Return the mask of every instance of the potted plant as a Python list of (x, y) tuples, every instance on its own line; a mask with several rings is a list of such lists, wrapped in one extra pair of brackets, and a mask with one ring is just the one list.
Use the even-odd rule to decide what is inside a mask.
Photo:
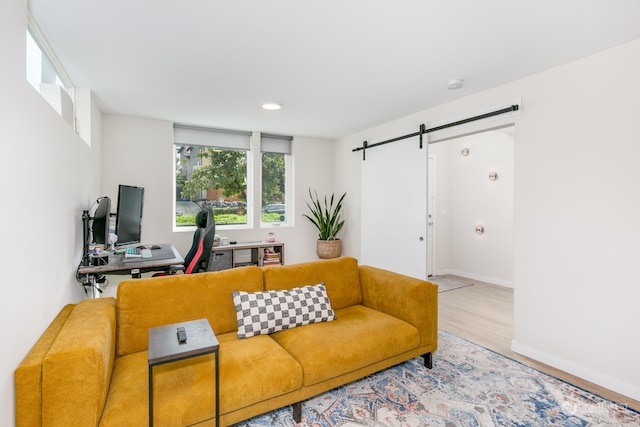
[(312, 215), (302, 214), (313, 223), (318, 230), (317, 253), (320, 258), (335, 258), (341, 256), (341, 241), (337, 237), (338, 232), (342, 229), (345, 221), (341, 217), (341, 211), (346, 193), (341, 196), (334, 206), (334, 195), (333, 193), (328, 201), (326, 194), (322, 204), (317, 192), (312, 193), (310, 188), (309, 193), (311, 203), (307, 200), (307, 205)]

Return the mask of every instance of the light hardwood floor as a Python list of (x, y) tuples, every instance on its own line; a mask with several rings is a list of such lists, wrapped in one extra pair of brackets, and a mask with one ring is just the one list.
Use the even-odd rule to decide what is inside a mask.
[(635, 400), (574, 376), (511, 351), (511, 343), (513, 336), (513, 290), (508, 288), (453, 276), (449, 277), (474, 283), (475, 285), (439, 293), (439, 328), (446, 331), (524, 363), (537, 369), (630, 408), (640, 411), (640, 401)]

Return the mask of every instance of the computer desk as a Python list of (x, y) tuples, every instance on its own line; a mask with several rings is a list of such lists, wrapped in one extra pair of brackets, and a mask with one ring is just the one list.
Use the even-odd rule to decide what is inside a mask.
[[(152, 258), (138, 258), (125, 260), (124, 254), (109, 254), (108, 264), (95, 266), (94, 265), (80, 266), (77, 272), (80, 279), (87, 279), (82, 283), (86, 283), (92, 287), (93, 291), (93, 297), (99, 297), (97, 293), (99, 288), (97, 281), (100, 276), (109, 274), (118, 275), (131, 275), (132, 278), (140, 278), (142, 273), (153, 271), (166, 271), (172, 266), (184, 264), (184, 260), (172, 244), (161, 244), (161, 249), (157, 250), (152, 250)], [(154, 258), (153, 254), (157, 252), (158, 254), (162, 254), (162, 258)], [(150, 247), (153, 245), (144, 245)]]

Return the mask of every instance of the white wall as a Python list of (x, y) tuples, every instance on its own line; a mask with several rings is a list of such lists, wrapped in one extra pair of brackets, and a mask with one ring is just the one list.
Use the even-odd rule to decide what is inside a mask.
[[(0, 172), (4, 190), (0, 223), (5, 264), (0, 271), (0, 282), (3, 287), (0, 303), (0, 323), (4, 330), (0, 376), (0, 425), (6, 426), (15, 425), (15, 410), (13, 373), (26, 354), (61, 308), (69, 302), (76, 302), (86, 296), (75, 280), (75, 270), (80, 261), (82, 245), (82, 228), (81, 215), (99, 195), (101, 171), (99, 160), (101, 147), (99, 111), (93, 102), (88, 101), (93, 112), (91, 131), (92, 147), (88, 146), (31, 86), (26, 82), (25, 57), (27, 2), (23, 1), (3, 2), (0, 18), (0, 55), (3, 64), (0, 70), (0, 124), (2, 131), (3, 164)], [(85, 102), (90, 95), (85, 91)]]
[[(117, 192), (119, 183), (145, 187), (143, 215), (142, 241), (146, 243), (173, 243), (181, 254), (186, 254), (192, 242), (193, 231), (173, 232), (173, 172), (174, 168), (173, 123), (168, 121), (117, 115), (103, 115), (104, 154), (103, 161), (105, 195), (111, 197), (114, 207), (117, 202)], [(288, 264), (317, 259), (315, 243), (318, 235), (312, 225), (302, 214), (307, 212), (305, 201), (308, 197), (308, 188), (316, 189), (319, 194), (329, 194), (334, 188), (334, 141), (301, 137), (294, 137), (292, 148), (294, 159), (294, 193), (295, 209), (292, 227), (280, 227), (256, 228), (249, 230), (217, 230), (218, 234), (240, 242), (262, 241), (271, 230), (276, 233), (277, 240), (285, 243), (285, 262)], [(117, 291), (117, 284), (127, 276), (108, 276), (109, 286), (105, 289), (104, 296), (114, 296)], [(255, 169), (259, 167), (258, 161), (259, 153), (256, 142), (260, 136), (257, 132), (252, 139)], [(258, 222), (260, 214), (256, 211), (254, 221)]]
[[(365, 140), (375, 142), (389, 137), (389, 129), (403, 128), (397, 135), (414, 132), (420, 123), (441, 123), (522, 98), (522, 114), (502, 121), (516, 126), (514, 198), (514, 265), (515, 323), (514, 350), (570, 372), (636, 399), (640, 399), (640, 370), (636, 368), (640, 355), (638, 336), (640, 290), (637, 271), (638, 243), (640, 239), (640, 203), (637, 186), (640, 181), (638, 130), (637, 122), (640, 109), (640, 39), (593, 56), (382, 125), (340, 139), (335, 151), (341, 159), (335, 176), (352, 192), (358, 192), (361, 154), (350, 152)], [(357, 232), (352, 231), (346, 244), (354, 256), (359, 253)], [(351, 216), (357, 218), (360, 208), (358, 199), (351, 199), (348, 207)]]
[[(171, 215), (174, 203), (171, 197), (173, 185), (172, 174), (167, 172), (174, 170), (173, 145), (173, 124), (167, 121), (106, 114), (103, 117), (103, 186), (105, 195), (112, 199), (112, 213), (116, 211), (119, 184), (140, 186), (145, 188), (143, 212), (142, 241), (150, 243), (164, 243), (173, 241), (172, 229), (173, 225)], [(191, 243), (192, 236), (182, 241), (174, 242), (178, 248)]]
[[(429, 156), (434, 159), (436, 192), (434, 211), (435, 245), (435, 274), (453, 274), (504, 286), (513, 287), (513, 190), (514, 176), (513, 171), (514, 151), (513, 128), (487, 131), (429, 144)], [(478, 225), (484, 226), (485, 232), (481, 236), (474, 229)], [(498, 173), (498, 179), (493, 181), (488, 178), (491, 171)], [(470, 150), (466, 157), (461, 154), (462, 147)]]

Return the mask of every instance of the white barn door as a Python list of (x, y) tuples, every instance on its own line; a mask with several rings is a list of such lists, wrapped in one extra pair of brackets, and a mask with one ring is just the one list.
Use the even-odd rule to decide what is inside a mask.
[(361, 246), (361, 264), (378, 267), (421, 279), (427, 279), (427, 161), (428, 143), (425, 138), (422, 149), (419, 148), (418, 136), (365, 150), (366, 158), (361, 165), (361, 201), (362, 213)]

